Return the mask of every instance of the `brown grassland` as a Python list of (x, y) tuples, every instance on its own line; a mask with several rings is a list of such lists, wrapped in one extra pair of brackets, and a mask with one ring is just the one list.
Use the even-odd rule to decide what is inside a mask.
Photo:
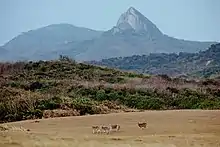
[[(104, 114), (100, 115), (80, 116), (60, 118), (43, 119), (38, 121), (31, 120), (4, 124), (8, 127), (13, 126), (17, 128), (24, 128), (25, 130), (29, 129), (29, 131), (15, 130), (2, 131), (0, 137), (0, 146), (3, 147), (108, 147), (112, 146), (123, 147), (216, 147), (220, 146), (220, 111), (198, 110), (169, 110), (165, 111), (156, 111), (136, 112)], [(109, 135), (105, 134), (92, 134), (92, 125), (110, 124), (114, 124), (116, 123), (121, 125), (121, 130), (117, 132), (113, 132)], [(137, 125), (137, 121), (143, 121), (147, 121), (148, 125), (147, 129), (141, 130)]]

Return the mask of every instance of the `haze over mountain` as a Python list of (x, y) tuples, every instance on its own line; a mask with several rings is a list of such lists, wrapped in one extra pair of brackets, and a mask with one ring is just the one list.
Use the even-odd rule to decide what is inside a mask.
[(10, 55), (17, 55), (17, 59), (46, 59), (50, 59), (51, 53), (56, 51), (57, 50), (63, 51), (65, 49), (64, 46), (69, 43), (73, 43), (91, 39), (100, 36), (102, 32), (93, 30), (87, 28), (77, 27), (70, 24), (54, 24), (45, 27), (34, 30), (31, 30), (17, 36), (3, 46), (3, 48), (10, 52)]
[(140, 55), (152, 53), (168, 53), (189, 52), (193, 53), (202, 50), (206, 50), (213, 42), (208, 42), (188, 41), (176, 39), (163, 34), (152, 22), (134, 8), (130, 7), (127, 11), (121, 15), (116, 25), (111, 29), (105, 32), (97, 31), (85, 28), (76, 27), (68, 24), (57, 24), (34, 30), (27, 32), (16, 37), (4, 45), (3, 48), (8, 51), (7, 55), (0, 59), (9, 60), (17, 60), (21, 59), (34, 60), (45, 60), (57, 58), (61, 54), (70, 56), (77, 60), (98, 60), (115, 57), (122, 57), (136, 55)]

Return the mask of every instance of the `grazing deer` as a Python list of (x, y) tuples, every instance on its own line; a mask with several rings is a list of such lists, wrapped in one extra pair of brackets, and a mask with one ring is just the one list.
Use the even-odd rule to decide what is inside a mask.
[(106, 133), (109, 134), (110, 133), (112, 129), (111, 126), (101, 126), (101, 128), (105, 134)]
[(147, 127), (147, 123), (145, 122), (138, 122), (138, 127), (142, 129), (142, 130)]
[(120, 125), (116, 124), (112, 124), (114, 125), (111, 125), (111, 129), (114, 130), (119, 131), (120, 129)]
[(101, 127), (96, 125), (97, 126), (92, 126), (93, 131), (93, 135), (95, 133), (100, 133), (101, 131)]

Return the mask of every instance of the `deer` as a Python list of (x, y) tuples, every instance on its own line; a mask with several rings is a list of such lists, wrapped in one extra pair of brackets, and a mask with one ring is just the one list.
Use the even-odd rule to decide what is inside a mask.
[(145, 122), (138, 122), (138, 127), (142, 129), (142, 130), (147, 127), (147, 123)]
[(111, 130), (119, 131), (120, 129), (120, 125), (116, 124), (111, 124), (113, 125), (109, 125), (111, 126)]
[(93, 126), (92, 125), (93, 133), (93, 134), (98, 133), (102, 132), (101, 131), (101, 127), (97, 125)]
[(109, 124), (109, 126), (103, 126), (105, 125), (101, 126), (101, 130), (102, 129), (104, 133), (110, 134), (111, 130), (112, 132), (112, 128)]

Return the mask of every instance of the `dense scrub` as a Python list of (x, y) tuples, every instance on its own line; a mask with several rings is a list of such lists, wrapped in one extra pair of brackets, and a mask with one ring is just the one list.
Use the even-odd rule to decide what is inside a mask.
[(161, 74), (166, 74), (170, 76), (178, 76), (182, 75), (190, 77), (194, 77), (211, 78), (217, 76), (219, 76), (220, 70), (220, 43), (216, 44), (214, 44), (210, 46), (207, 50), (196, 53), (188, 53), (180, 52), (179, 54), (171, 53), (170, 54), (166, 53), (155, 53), (147, 55), (135, 55), (127, 57), (118, 57), (106, 59), (104, 59), (100, 61), (89, 61), (89, 63), (96, 65), (108, 66), (109, 67), (114, 67), (125, 70), (133, 70), (137, 71), (141, 73), (154, 74), (152, 75)]
[(220, 109), (220, 89), (218, 89), (220, 82), (217, 80), (208, 80), (196, 82), (179, 79), (173, 79), (165, 75), (155, 76), (150, 76), (128, 72), (124, 72), (117, 70), (80, 63), (77, 63), (65, 57), (61, 57), (58, 61), (23, 62), (11, 63), (1, 63), (0, 66), (1, 71), (0, 80), (0, 120), (1, 122), (40, 118), (45, 117), (58, 117), (78, 115), (93, 114), (127, 111), (133, 111), (137, 109), (144, 110), (188, 109)]

